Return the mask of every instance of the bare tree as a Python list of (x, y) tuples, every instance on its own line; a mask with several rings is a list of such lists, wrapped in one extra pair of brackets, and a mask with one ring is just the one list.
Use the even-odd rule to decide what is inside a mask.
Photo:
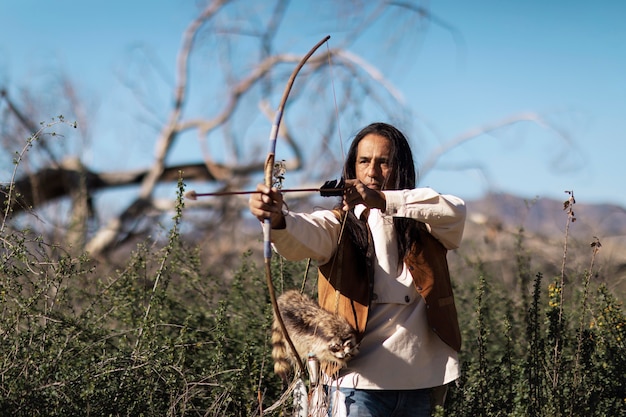
[[(265, 153), (264, 135), (268, 134), (276, 103), (293, 68), (310, 45), (287, 45), (281, 37), (289, 23), (289, 1), (262, 2), (229, 0), (207, 0), (182, 35), (172, 82), (147, 50), (137, 50), (118, 77), (136, 100), (136, 118), (147, 131), (154, 130), (152, 159), (148, 167), (122, 171), (96, 172), (84, 163), (80, 153), (98, 138), (91, 125), (90, 112), (77, 93), (77, 88), (61, 76), (56, 85), (66, 119), (75, 118), (79, 129), (69, 134), (81, 145), (71, 149), (42, 137), (23, 168), (24, 174), (10, 183), (16, 193), (8, 194), (9, 184), (3, 184), (1, 199), (14, 215), (24, 210), (41, 210), (49, 205), (70, 204), (70, 209), (61, 211), (57, 230), (65, 230), (66, 240), (96, 256), (107, 253), (122, 241), (136, 234), (143, 235), (172, 207), (175, 195), (159, 198), (157, 190), (160, 184), (176, 182), (179, 177), (215, 190), (231, 190), (251, 187), (262, 173)], [(380, 118), (408, 127), (410, 123), (410, 110), (381, 67), (358, 54), (355, 46), (377, 28), (394, 27), (402, 30), (387, 31), (389, 37), (373, 45), (385, 59), (411, 51), (432, 25), (450, 32), (460, 51), (463, 39), (455, 28), (430, 12), (428, 2), (354, 1), (328, 1), (317, 7), (321, 18), (333, 16), (341, 25), (346, 35), (322, 48), (309, 60), (296, 81), (286, 109), (280, 134), (281, 149), (278, 155), (296, 181), (319, 183), (339, 175), (343, 143), (352, 132), (341, 132), (342, 125), (360, 126), (369, 121), (368, 108), (375, 105)], [(36, 93), (27, 91), (13, 97), (8, 86), (1, 89), (0, 105), (3, 121), (2, 144), (8, 150), (37, 130), (38, 119), (45, 120), (46, 104), (32, 99)], [(200, 202), (205, 214), (198, 220), (206, 226), (236, 224), (245, 206), (240, 198)], [(102, 216), (102, 209), (95, 204), (95, 194), (106, 189), (118, 189), (133, 186), (137, 193), (116, 213)], [(190, 155), (188, 164), (168, 163), (178, 146), (189, 146), (195, 135), (200, 151)], [(444, 144), (427, 159), (428, 170), (448, 150), (476, 136), (470, 132)], [(541, 120), (531, 114), (503, 122), (515, 123), (521, 120)], [(167, 91), (164, 100), (156, 91)], [(104, 224), (93, 220), (102, 217)], [(133, 139), (123, 138), (121, 144)]]

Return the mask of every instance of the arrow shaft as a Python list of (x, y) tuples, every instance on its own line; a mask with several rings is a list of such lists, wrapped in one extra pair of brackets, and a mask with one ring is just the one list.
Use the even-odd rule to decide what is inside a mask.
[[(260, 193), (260, 191), (225, 191), (219, 192), (197, 193), (192, 194), (196, 197), (222, 196), (241, 195), (247, 195)], [(345, 190), (344, 188), (338, 188), (326, 189), (322, 190), (318, 188), (297, 188), (295, 189), (282, 189), (278, 190), (282, 193), (303, 192), (319, 192), (323, 191), (332, 192), (341, 192)]]

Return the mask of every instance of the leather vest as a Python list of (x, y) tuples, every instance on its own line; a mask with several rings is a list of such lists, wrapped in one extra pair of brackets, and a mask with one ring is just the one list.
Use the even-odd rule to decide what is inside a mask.
[[(328, 311), (339, 314), (346, 318), (362, 337), (365, 331), (372, 294), (374, 275), (373, 254), (373, 244), (369, 245), (368, 253), (362, 255), (353, 242), (345, 238), (345, 233), (336, 252), (329, 262), (319, 266), (318, 289), (318, 299), (320, 306)], [(420, 227), (420, 240), (413, 243), (404, 260), (413, 279), (415, 287), (426, 303), (426, 313), (429, 326), (444, 342), (457, 351), (461, 350), (461, 337), (446, 255), (447, 249), (423, 227)]]

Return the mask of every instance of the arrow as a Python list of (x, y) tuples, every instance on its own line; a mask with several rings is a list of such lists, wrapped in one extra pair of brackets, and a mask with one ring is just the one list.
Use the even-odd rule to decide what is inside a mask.
[[(279, 189), (280, 193), (303, 192), (320, 192), (320, 195), (324, 197), (341, 196), (346, 189), (343, 180), (332, 180), (330, 181), (326, 181), (322, 187), (318, 188), (307, 188), (285, 189)], [(184, 194), (185, 198), (192, 200), (197, 200), (198, 197), (226, 196), (235, 195), (247, 195), (261, 193), (260, 191), (227, 191), (204, 193), (198, 193), (194, 190), (190, 190)]]

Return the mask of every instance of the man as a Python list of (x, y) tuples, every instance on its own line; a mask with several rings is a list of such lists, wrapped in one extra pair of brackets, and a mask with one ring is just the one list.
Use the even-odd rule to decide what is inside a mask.
[(334, 210), (319, 210), (312, 213), (283, 213), (283, 198), (278, 190), (259, 185), (249, 202), (250, 212), (260, 219), (271, 218), (274, 249), (289, 260), (312, 258), (319, 264), (318, 298), (322, 308), (344, 315), (362, 337), (358, 354), (329, 386), (332, 416), (430, 416), (432, 404), (443, 404), (444, 386), (459, 377), (458, 353), (461, 344), (460, 335), (446, 258), (447, 250), (457, 248), (461, 241), (465, 220), (465, 204), (460, 198), (440, 194), (428, 188), (415, 188), (416, 176), (411, 149), (405, 136), (392, 125), (375, 122), (360, 131), (353, 140), (344, 167), (346, 188), (341, 206)]

